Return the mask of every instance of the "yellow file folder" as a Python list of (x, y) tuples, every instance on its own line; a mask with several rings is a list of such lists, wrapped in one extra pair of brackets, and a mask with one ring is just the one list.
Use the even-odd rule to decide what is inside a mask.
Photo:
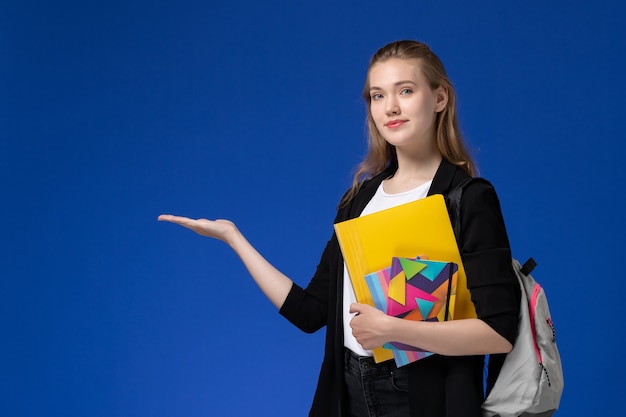
[[(469, 294), (465, 273), (443, 196), (438, 194), (420, 200), (335, 224), (335, 229), (343, 255), (358, 302), (375, 306), (365, 279), (366, 275), (388, 267), (392, 257), (414, 258), (423, 254), (429, 259), (456, 263), (459, 269), (456, 292), (451, 294), (449, 307), (450, 319), (456, 319), (476, 317), (475, 310)], [(377, 362), (393, 358), (391, 350), (379, 348), (374, 350), (374, 355)]]

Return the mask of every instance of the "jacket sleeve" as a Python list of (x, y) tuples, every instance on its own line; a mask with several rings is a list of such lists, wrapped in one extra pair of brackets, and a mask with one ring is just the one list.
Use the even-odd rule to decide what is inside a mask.
[[(312, 333), (327, 325), (329, 315), (336, 307), (341, 290), (338, 286), (338, 279), (342, 279), (342, 273), (338, 268), (343, 265), (339, 243), (334, 231), (326, 245), (319, 262), (316, 271), (308, 285), (304, 288), (294, 283), (288, 295), (279, 312), (293, 324), (304, 332)], [(338, 209), (333, 224), (354, 216), (353, 212), (354, 198), (350, 203)]]
[(468, 288), (478, 317), (513, 344), (517, 333), (520, 298), (520, 288), (512, 267), (510, 246), (498, 198), (493, 187), (486, 183), (476, 182), (469, 185), (464, 191), (461, 202), (461, 253), (467, 277)]
[(338, 241), (334, 232), (333, 235), (326, 245), (315, 273), (313, 277), (305, 289), (294, 283), (287, 297), (280, 310), (280, 314), (286, 318), (293, 324), (303, 331), (311, 334), (327, 324), (329, 305), (329, 287), (330, 283), (332, 259), (339, 249)]

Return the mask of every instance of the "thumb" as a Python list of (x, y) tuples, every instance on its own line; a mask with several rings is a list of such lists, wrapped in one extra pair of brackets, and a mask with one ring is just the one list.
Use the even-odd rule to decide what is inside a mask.
[(349, 312), (351, 313), (355, 313), (359, 314), (361, 313), (363, 309), (361, 304), (357, 303), (352, 303), (350, 306)]

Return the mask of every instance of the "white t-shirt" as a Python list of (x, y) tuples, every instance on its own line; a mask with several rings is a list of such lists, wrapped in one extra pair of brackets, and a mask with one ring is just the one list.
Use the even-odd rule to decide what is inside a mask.
[[(375, 194), (364, 209), (360, 216), (363, 216), (418, 200), (426, 197), (432, 182), (431, 180), (411, 190), (396, 194), (389, 194), (384, 191), (382, 181)], [(361, 356), (372, 356), (372, 351), (364, 349), (353, 336), (350, 322), (354, 315), (349, 312), (350, 305), (356, 302), (356, 297), (354, 291), (345, 262), (344, 263), (343, 288), (343, 316), (344, 338), (344, 346)]]

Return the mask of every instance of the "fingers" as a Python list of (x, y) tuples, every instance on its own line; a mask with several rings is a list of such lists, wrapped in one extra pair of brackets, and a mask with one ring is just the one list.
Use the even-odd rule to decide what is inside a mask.
[(197, 220), (191, 218), (166, 214), (158, 215), (158, 221), (170, 222), (191, 230), (200, 235), (226, 241), (228, 234), (234, 230), (235, 226), (231, 221), (218, 219), (214, 221), (202, 218)]
[(371, 309), (377, 310), (375, 308), (369, 305), (365, 304), (358, 303), (354, 303), (350, 305), (350, 307), (349, 312), (352, 313), (361, 314), (366, 312)]
[(189, 223), (192, 219), (186, 217), (170, 215), (166, 214), (163, 214), (158, 216), (157, 220), (160, 221), (165, 221), (174, 223), (181, 224)]
[(199, 234), (203, 234), (201, 232), (202, 226), (199, 221), (189, 218), (180, 216), (168, 215), (158, 215), (158, 221), (164, 221), (176, 224), (191, 230)]
[(363, 304), (352, 304), (350, 308), (350, 313), (358, 313), (351, 319), (349, 324), (352, 330), (353, 335), (359, 344), (365, 349), (371, 349), (375, 347), (370, 341), (372, 334), (367, 315), (361, 315)]
[(359, 314), (362, 312), (362, 306), (364, 305), (357, 303), (352, 303), (350, 306), (349, 311), (350, 313), (354, 313)]
[(171, 215), (167, 214), (162, 214), (158, 216), (157, 220), (160, 221), (173, 221), (176, 216)]

